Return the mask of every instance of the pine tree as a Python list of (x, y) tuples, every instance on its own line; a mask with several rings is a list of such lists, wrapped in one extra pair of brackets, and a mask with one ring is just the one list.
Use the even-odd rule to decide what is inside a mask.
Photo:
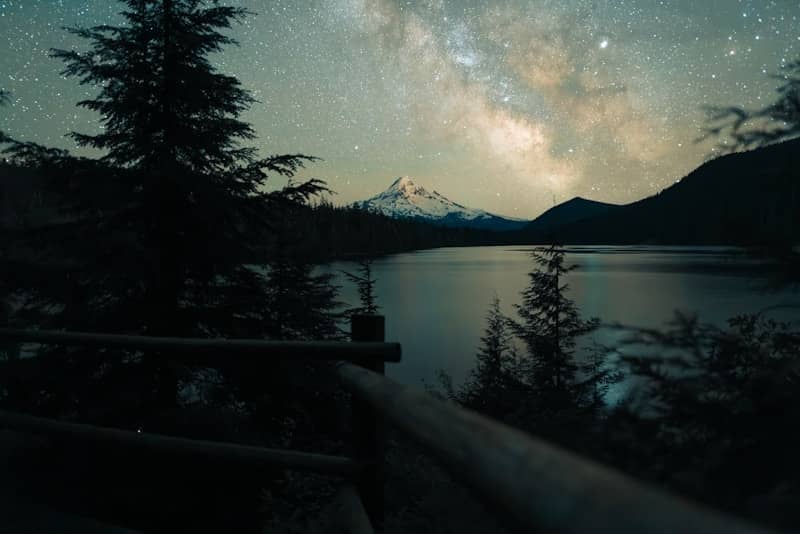
[(316, 265), (300, 259), (285, 256), (269, 263), (267, 303), (269, 332), (271, 338), (291, 340), (306, 339), (334, 339), (341, 338), (341, 331), (337, 323), (340, 315), (337, 311), (339, 307), (336, 288), (332, 282), (333, 275), (326, 273), (314, 273)]
[[(245, 10), (199, 0), (127, 0), (127, 27), (101, 27), (71, 30), (94, 43), (90, 54), (59, 50), (53, 54), (66, 62), (65, 76), (78, 76), (83, 84), (103, 84), (99, 96), (78, 104), (100, 113), (104, 129), (99, 135), (71, 134), (78, 144), (107, 151), (102, 161), (114, 169), (124, 169), (123, 189), (116, 198), (98, 199), (99, 208), (109, 210), (121, 220), (114, 227), (133, 228), (145, 262), (138, 271), (144, 274), (142, 304), (147, 311), (147, 331), (157, 334), (193, 332), (200, 328), (214, 331), (216, 305), (224, 303), (226, 285), (251, 282), (251, 275), (242, 264), (252, 259), (253, 244), (267, 232), (272, 196), (261, 191), (269, 172), (290, 176), (309, 159), (301, 154), (258, 159), (255, 149), (240, 144), (255, 137), (251, 127), (236, 117), (254, 101), (234, 77), (218, 73), (206, 57), (235, 41), (219, 32), (248, 15)], [(293, 190), (299, 197), (319, 191), (319, 184), (312, 182)], [(185, 307), (187, 293), (204, 298), (201, 306)]]
[(608, 357), (610, 349), (594, 342), (580, 366), (581, 378), (576, 384), (576, 392), (579, 397), (580, 406), (590, 414), (595, 424), (604, 419), (608, 403), (606, 399), (611, 386), (623, 380), (623, 372), (615, 365), (609, 364)]
[[(796, 454), (800, 443), (800, 429), (796, 423), (800, 415), (800, 335), (796, 323), (785, 323), (769, 318), (769, 314), (743, 315), (729, 319), (727, 328), (704, 323), (696, 317), (677, 314), (666, 328), (627, 328), (628, 335), (621, 340), (619, 350), (638, 386), (630, 391), (630, 397), (611, 420), (611, 459), (639, 475), (654, 479), (690, 496), (724, 508), (740, 510), (758, 496), (776, 496), (800, 483), (800, 457)], [(775, 518), (779, 527), (793, 505), (775, 499)]]
[(575, 399), (573, 387), (578, 366), (575, 360), (576, 339), (590, 332), (599, 324), (596, 319), (586, 320), (582, 319), (574, 302), (566, 296), (569, 285), (564, 282), (564, 276), (577, 267), (565, 265), (565, 250), (560, 246), (552, 245), (545, 248), (537, 248), (530, 254), (536, 265), (535, 269), (528, 273), (529, 284), (521, 293), (522, 303), (515, 306), (519, 319), (512, 322), (513, 331), (523, 343), (526, 349), (527, 380), (537, 395), (541, 395), (546, 402), (569, 403)]
[(375, 280), (372, 274), (372, 260), (368, 259), (362, 259), (358, 264), (358, 274), (342, 271), (347, 279), (356, 284), (359, 296), (360, 306), (348, 310), (348, 314), (365, 314), (369, 315), (377, 313), (380, 307), (376, 304), (375, 287)]
[(746, 149), (794, 138), (800, 136), (800, 57), (794, 61), (783, 66), (781, 73), (773, 75), (773, 79), (780, 80), (780, 85), (775, 89), (779, 96), (771, 103), (759, 109), (748, 109), (737, 106), (720, 107), (716, 106), (708, 107), (709, 125), (706, 130), (706, 137), (715, 137), (727, 135), (732, 143), (723, 142), (722, 148), (726, 150)]
[(272, 243), (270, 247), (270, 257), (266, 263), (264, 304), (265, 314), (264, 327), (268, 336), (275, 339), (334, 339), (342, 336), (338, 323), (342, 316), (338, 299), (338, 288), (333, 283), (333, 273), (318, 272), (305, 247), (303, 229), (296, 224), (298, 213), (308, 211), (294, 202), (282, 202), (274, 206), (276, 220), (272, 227)]
[(516, 355), (512, 346), (512, 335), (509, 328), (508, 318), (502, 313), (499, 297), (495, 295), (486, 316), (486, 326), (476, 358), (475, 366), (457, 395), (462, 405), (499, 419), (508, 414), (517, 380), (516, 371)]
[[(28, 143), (13, 143), (8, 151), (15, 162), (43, 168), (59, 198), (63, 217), (49, 226), (17, 238), (35, 260), (13, 272), (21, 290), (35, 297), (26, 317), (37, 326), (93, 331), (169, 335), (269, 335), (269, 311), (263, 307), (270, 294), (269, 280), (247, 265), (261, 258), (261, 243), (269, 240), (281, 205), (301, 203), (325, 188), (315, 179), (271, 193), (264, 190), (268, 175), (290, 177), (312, 158), (298, 153), (260, 158), (254, 148), (242, 144), (254, 137), (253, 129), (237, 117), (254, 102), (235, 77), (220, 74), (207, 58), (235, 41), (221, 32), (248, 15), (245, 10), (204, 0), (125, 0), (124, 25), (69, 30), (92, 43), (89, 52), (55, 50), (52, 55), (65, 61), (64, 75), (79, 78), (82, 84), (100, 87), (98, 95), (78, 104), (100, 114), (102, 131), (95, 135), (71, 133), (78, 145), (102, 150), (104, 156), (96, 160), (81, 158)], [(82, 359), (59, 358), (48, 398), (60, 398), (59, 405), (85, 405), (72, 397), (90, 395), (96, 389), (69, 381), (95, 380), (103, 395), (115, 396), (109, 374), (124, 382), (133, 369), (106, 366), (84, 354)], [(175, 381), (163, 367), (157, 367), (158, 381), (174, 399)], [(143, 377), (152, 388), (152, 373), (148, 370)], [(81, 368), (75, 368), (74, 361), (89, 362)]]

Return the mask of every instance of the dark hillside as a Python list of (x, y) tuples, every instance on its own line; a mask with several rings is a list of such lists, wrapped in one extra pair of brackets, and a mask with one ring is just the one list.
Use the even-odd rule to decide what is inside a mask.
[(540, 234), (545, 233), (561, 226), (581, 221), (593, 217), (605, 214), (613, 210), (621, 208), (622, 206), (585, 199), (581, 197), (576, 197), (568, 201), (553, 207), (548, 210), (527, 225), (523, 231)]
[[(748, 152), (727, 155), (705, 163), (680, 181), (656, 195), (584, 220), (563, 225), (557, 230), (556, 237), (565, 243), (606, 244), (754, 244), (780, 242), (800, 242), (800, 140), (794, 140)], [(529, 236), (532, 240), (542, 239), (543, 235), (537, 232)]]

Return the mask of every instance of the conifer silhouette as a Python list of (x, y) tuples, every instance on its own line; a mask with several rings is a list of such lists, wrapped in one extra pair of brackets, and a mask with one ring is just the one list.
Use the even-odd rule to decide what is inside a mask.
[[(35, 167), (45, 175), (60, 214), (56, 221), (15, 236), (27, 258), (10, 266), (18, 294), (25, 294), (30, 305), (21, 314), (30, 325), (73, 330), (180, 336), (264, 336), (272, 330), (264, 305), (270, 292), (268, 277), (249, 265), (261, 261), (283, 205), (302, 203), (326, 188), (316, 178), (269, 192), (264, 188), (269, 175), (290, 178), (313, 158), (299, 153), (261, 157), (256, 147), (246, 144), (256, 138), (253, 129), (238, 116), (255, 102), (235, 77), (220, 73), (207, 57), (236, 42), (223, 32), (249, 15), (246, 10), (204, 0), (124, 0), (123, 24), (69, 29), (89, 42), (89, 50), (54, 50), (51, 55), (65, 62), (64, 76), (79, 78), (79, 83), (100, 88), (98, 94), (77, 104), (100, 114), (101, 131), (96, 134), (70, 133), (79, 146), (97, 149), (103, 155), (96, 159), (74, 157), (65, 151), (12, 141), (6, 151), (14, 164)], [(67, 398), (102, 393), (69, 380), (96, 382), (104, 395), (115, 395), (108, 375), (118, 373), (123, 382), (135, 372), (127, 365), (101, 365), (102, 353), (86, 351), (85, 358), (58, 357), (51, 396), (62, 404), (87, 405)], [(175, 396), (176, 378), (161, 364), (144, 373), (150, 387), (163, 390), (166, 403)]]

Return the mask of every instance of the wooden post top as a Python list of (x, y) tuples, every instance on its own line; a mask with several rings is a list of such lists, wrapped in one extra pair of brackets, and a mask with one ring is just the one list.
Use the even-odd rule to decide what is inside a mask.
[(362, 315), (361, 314), (351, 316), (351, 340), (355, 342), (381, 342), (385, 340), (385, 317), (381, 315)]

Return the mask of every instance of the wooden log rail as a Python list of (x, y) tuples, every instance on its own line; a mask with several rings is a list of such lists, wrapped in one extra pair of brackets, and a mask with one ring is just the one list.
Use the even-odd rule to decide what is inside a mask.
[[(353, 343), (330, 341), (272, 341), (253, 339), (213, 339), (141, 336), (0, 328), (0, 340), (46, 344), (109, 347), (134, 350), (150, 350), (169, 351), (172, 359), (197, 362), (208, 358), (203, 355), (208, 353), (218, 365), (222, 361), (219, 354), (224, 352), (224, 361), (274, 358), (331, 361), (343, 360), (352, 361), (376, 361), (399, 362), (401, 357), (400, 343), (387, 343), (379, 341)], [(357, 330), (359, 324), (367, 321), (354, 316), (354, 324)]]
[(606, 533), (611, 534), (697, 532), (727, 534), (753, 534), (767, 531), (648, 486), (622, 474), (489, 419), (390, 380), (383, 375), (384, 362), (400, 361), (400, 345), (384, 342), (384, 319), (379, 316), (356, 316), (351, 323), (353, 343), (163, 338), (22, 330), (0, 328), (0, 341), (86, 345), (141, 350), (152, 349), (175, 351), (175, 357), (197, 363), (197, 353), (254, 361), (258, 356), (335, 361), (336, 374), (344, 387), (353, 394), (354, 438), (355, 459), (172, 437), (76, 424), (0, 411), (0, 427), (61, 436), (79, 440), (95, 440), (121, 446), (265, 466), (279, 466), (342, 476), (347, 480), (336, 499), (336, 510), (347, 531), (360, 534), (382, 529), (383, 513), (384, 420), (417, 441), (449, 471), (452, 476), (474, 492), (514, 532)]
[[(337, 498), (338, 511), (347, 532), (367, 533), (383, 525), (383, 432), (379, 417), (368, 403), (355, 400), (353, 404), (354, 458), (189, 439), (72, 423), (0, 410), (0, 427), (85, 442), (94, 442), (127, 449), (178, 455), (253, 467), (282, 467), (344, 477), (346, 482)], [(371, 316), (353, 316), (351, 323), (352, 342), (312, 341), (272, 341), (253, 339), (206, 339), (144, 336), (0, 328), (0, 346), (16, 343), (31, 343), (123, 349), (137, 351), (153, 350), (186, 364), (260, 363), (272, 359), (339, 362), (345, 360), (383, 374), (384, 362), (400, 362), (401, 348), (399, 343), (384, 343), (384, 317)], [(11, 372), (26, 360), (15, 359), (9, 362), (0, 362), (0, 372)]]
[(650, 534), (701, 533), (738, 534), (766, 532), (744, 522), (658, 490), (624, 475), (473, 412), (439, 400), (424, 392), (397, 383), (381, 375), (342, 361), (337, 366), (337, 373), (344, 386), (383, 414), (390, 423), (420, 444), (440, 462), (454, 478), (473, 491), (514, 532), (598, 533), (621, 534), (646, 532)]
[(254, 469), (262, 468), (285, 467), (297, 470), (354, 478), (361, 472), (362, 466), (355, 460), (343, 457), (267, 448), (255, 446), (183, 438), (66, 422), (0, 410), (0, 426), (34, 434), (41, 434), (79, 442), (102, 442), (109, 445), (140, 452), (153, 452), (178, 455), (182, 457), (242, 466)]

